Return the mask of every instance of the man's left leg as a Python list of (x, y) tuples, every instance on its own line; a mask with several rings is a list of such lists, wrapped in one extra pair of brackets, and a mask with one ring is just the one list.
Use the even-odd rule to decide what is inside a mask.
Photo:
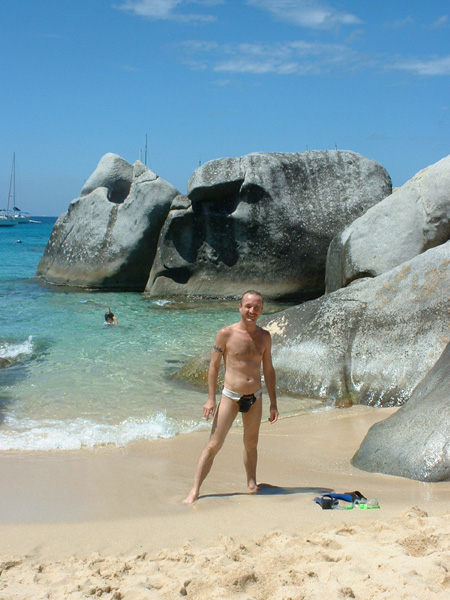
[(194, 478), (194, 485), (187, 497), (183, 502), (185, 504), (191, 504), (198, 498), (201, 485), (208, 474), (212, 466), (215, 457), (221, 448), (236, 416), (238, 411), (237, 403), (226, 396), (222, 396), (213, 421), (210, 437), (200, 456), (197, 466)]
[(242, 418), (244, 430), (244, 434), (243, 438), (244, 444), (244, 461), (247, 477), (247, 484), (249, 492), (254, 493), (258, 491), (256, 478), (257, 456), (257, 450), (260, 426), (262, 414), (262, 399), (260, 396), (247, 413), (242, 413)]

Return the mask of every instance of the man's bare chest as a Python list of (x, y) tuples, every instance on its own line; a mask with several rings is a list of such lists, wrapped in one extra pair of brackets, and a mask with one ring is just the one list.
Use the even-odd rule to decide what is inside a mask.
[(242, 360), (249, 359), (247, 360), (259, 359), (261, 358), (264, 350), (264, 345), (258, 335), (253, 338), (249, 335), (236, 335), (231, 339), (227, 345), (227, 352), (228, 356), (232, 356)]

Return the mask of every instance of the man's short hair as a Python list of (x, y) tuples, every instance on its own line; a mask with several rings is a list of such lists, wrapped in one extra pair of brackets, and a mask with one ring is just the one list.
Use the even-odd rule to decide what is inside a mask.
[(245, 296), (245, 295), (249, 294), (256, 295), (260, 297), (263, 304), (263, 297), (261, 293), (255, 290), (250, 289), (243, 293), (239, 302), (239, 303), (242, 307), (243, 300)]

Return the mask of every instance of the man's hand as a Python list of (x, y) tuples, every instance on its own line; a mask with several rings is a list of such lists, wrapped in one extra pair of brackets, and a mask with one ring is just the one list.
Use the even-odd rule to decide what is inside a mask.
[(216, 409), (216, 401), (217, 400), (208, 398), (208, 399), (203, 408), (203, 412), (205, 420), (209, 420), (209, 418), (214, 416)]
[(277, 406), (271, 405), (270, 407), (270, 411), (269, 422), (273, 424), (274, 423), (278, 420), (278, 411)]

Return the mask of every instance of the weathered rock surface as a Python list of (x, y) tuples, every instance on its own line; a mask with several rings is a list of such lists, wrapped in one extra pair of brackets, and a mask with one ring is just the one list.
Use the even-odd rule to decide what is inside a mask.
[(57, 220), (43, 256), (38, 266), (37, 275), (49, 283), (96, 289), (111, 289), (123, 291), (143, 291), (147, 282), (156, 251), (158, 237), (173, 200), (179, 193), (172, 185), (162, 179), (138, 161), (132, 166), (117, 155), (107, 154), (101, 159), (97, 168), (83, 187), (80, 197), (71, 202), (68, 211)]
[(286, 389), (292, 392), (336, 399), (347, 398), (357, 403), (371, 405), (398, 405), (407, 401), (416, 385), (433, 365), (450, 339), (450, 325), (448, 309), (450, 294), (450, 242), (428, 251), (376, 278), (357, 281), (348, 287), (278, 314), (264, 325), (273, 333), (273, 352), (278, 381)]
[(216, 160), (207, 163), (195, 171), (188, 184), (188, 196), (176, 198), (162, 231), (157, 253), (146, 289), (151, 296), (196, 296), (239, 297), (248, 287), (257, 287), (268, 299), (304, 299), (319, 296), (324, 290), (325, 263), (328, 246), (332, 238), (368, 209), (391, 193), (391, 181), (384, 168), (373, 161), (351, 152), (339, 151), (317, 152), (296, 154), (250, 154), (242, 157)]
[(372, 426), (352, 460), (355, 466), (368, 472), (379, 472), (429, 482), (450, 481), (450, 345), (447, 345), (443, 353), (432, 369), (428, 372), (416, 388), (407, 403), (389, 418)]
[[(419, 382), (436, 361), (450, 338), (449, 302), (450, 294), (450, 241), (443, 245), (428, 251), (376, 278), (357, 281), (351, 286), (268, 317), (262, 317), (259, 322), (273, 334), (273, 360), (277, 375), (277, 386), (280, 391), (338, 401), (342, 400), (373, 406), (394, 406), (406, 402)], [(194, 372), (201, 373), (207, 367), (206, 356), (191, 362), (184, 374), (188, 381), (202, 380)]]
[(379, 203), (372, 207), (363, 215), (356, 220), (332, 241), (328, 253), (326, 273), (326, 288), (328, 293), (334, 291), (361, 277), (375, 277), (431, 248), (450, 240), (450, 156), (447, 157), (421, 171), (403, 186)]

